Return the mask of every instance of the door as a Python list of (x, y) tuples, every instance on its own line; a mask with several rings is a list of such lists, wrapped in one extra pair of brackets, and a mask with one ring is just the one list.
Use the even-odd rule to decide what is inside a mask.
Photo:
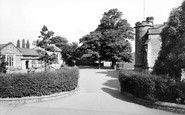
[(29, 69), (29, 61), (27, 61), (25, 62), (26, 66), (26, 69)]

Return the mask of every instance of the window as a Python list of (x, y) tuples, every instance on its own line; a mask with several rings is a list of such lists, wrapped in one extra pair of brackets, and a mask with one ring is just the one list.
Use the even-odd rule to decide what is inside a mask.
[(14, 58), (13, 60), (13, 55), (7, 55), (7, 60), (8, 66), (13, 66)]

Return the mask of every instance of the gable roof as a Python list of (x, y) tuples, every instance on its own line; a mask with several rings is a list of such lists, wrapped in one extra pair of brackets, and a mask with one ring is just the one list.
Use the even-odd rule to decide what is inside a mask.
[(6, 44), (0, 44), (0, 50), (6, 46)]
[(39, 55), (37, 51), (35, 49), (23, 48), (17, 48), (22, 52), (23, 56), (35, 56), (35, 57)]
[(6, 44), (0, 44), (0, 51), (5, 47), (9, 45), (10, 44), (11, 44), (21, 52), (12, 42), (10, 42)]
[(149, 28), (148, 31), (148, 35), (151, 35), (160, 34), (162, 30), (165, 26), (165, 24), (157, 24), (159, 25), (154, 25), (154, 27), (153, 28)]

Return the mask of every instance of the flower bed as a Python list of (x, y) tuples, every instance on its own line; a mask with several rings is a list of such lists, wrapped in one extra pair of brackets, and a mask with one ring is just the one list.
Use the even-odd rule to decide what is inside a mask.
[(48, 95), (59, 92), (69, 91), (73, 90), (77, 87), (78, 83), (79, 73), (79, 69), (76, 67), (72, 67), (74, 68), (67, 68), (59, 69), (54, 71), (46, 72), (35, 73), (27, 74), (0, 74), (0, 97), (3, 98), (19, 98), (29, 96), (37, 96)]
[(123, 92), (127, 92), (135, 96), (136, 97), (148, 100), (155, 101), (163, 101), (177, 103), (185, 104), (185, 83), (183, 82), (175, 82), (175, 80), (165, 77), (161, 76), (157, 76), (149, 74), (145, 74), (133, 71), (125, 70), (121, 70), (119, 74), (119, 80), (121, 87), (121, 91)]

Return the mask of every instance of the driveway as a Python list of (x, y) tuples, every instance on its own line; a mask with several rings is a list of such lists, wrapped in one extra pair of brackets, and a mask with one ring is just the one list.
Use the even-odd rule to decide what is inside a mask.
[(4, 106), (0, 105), (0, 115), (175, 115), (174, 113), (166, 112), (167, 111), (158, 110), (150, 108), (133, 103), (127, 99), (122, 96), (119, 91), (118, 72), (118, 71), (107, 69), (91, 69), (87, 68), (89, 69), (80, 69), (80, 74), (79, 85), (80, 87), (78, 92), (74, 95), (68, 96), (70, 97), (61, 98), (54, 100), (44, 102), (34, 103), (25, 104), (17, 106)]

